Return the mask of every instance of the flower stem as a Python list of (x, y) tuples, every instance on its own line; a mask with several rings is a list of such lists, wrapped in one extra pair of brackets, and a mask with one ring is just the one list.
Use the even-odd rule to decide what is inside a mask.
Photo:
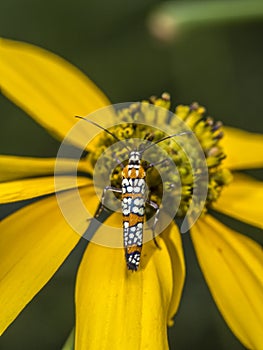
[(168, 41), (172, 41), (181, 29), (187, 29), (202, 25), (221, 24), (228, 24), (241, 22), (258, 20), (263, 18), (263, 1), (257, 0), (253, 0), (249, 1), (245, 0), (236, 0), (234, 1), (222, 0), (216, 1), (175, 2), (173, 1), (166, 2), (157, 7), (151, 14), (148, 22), (151, 33), (158, 38)]

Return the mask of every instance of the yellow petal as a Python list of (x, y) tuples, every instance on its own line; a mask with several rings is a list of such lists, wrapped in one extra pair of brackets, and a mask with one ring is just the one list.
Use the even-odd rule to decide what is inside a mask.
[[(54, 170), (56, 159), (54, 158), (40, 158), (24, 157), (12, 156), (0, 155), (0, 182), (13, 180), (30, 177), (49, 175), (54, 174)], [(76, 162), (78, 162), (78, 170), (81, 172), (91, 173), (91, 170), (89, 166), (89, 163), (84, 160), (65, 159), (61, 159), (59, 162), (59, 168), (57, 168), (56, 173), (66, 174), (67, 173), (72, 173), (76, 168)]]
[(52, 196), (25, 207), (3, 220), (0, 224), (0, 257), (0, 308), (1, 312), (0, 323), (0, 335), (17, 316), (26, 305), (49, 280), (75, 246), (80, 238), (80, 236), (74, 232), (66, 222), (57, 204), (56, 197)]
[(45, 50), (29, 44), (3, 39), (0, 42), (0, 83), (2, 92), (22, 108), (40, 124), (59, 139), (63, 139), (66, 134), (77, 121), (74, 115), (80, 115), (84, 116), (100, 108), (110, 104), (108, 100), (102, 92), (81, 72), (75, 67), (63, 59)]
[(239, 174), (234, 174), (234, 178), (230, 185), (224, 188), (219, 199), (215, 202), (213, 206), (216, 210), (242, 221), (252, 225), (258, 226), (259, 228), (263, 228), (263, 182), (255, 180), (251, 177)]
[(240, 169), (257, 168), (263, 166), (263, 135), (254, 133), (250, 133), (245, 131), (229, 127), (224, 127), (224, 133), (225, 135), (221, 141), (227, 157), (224, 161), (224, 165), (228, 168), (233, 169)]
[(29, 179), (20, 180), (2, 183), (0, 183), (0, 204), (7, 203), (28, 199), (29, 199), (57, 192), (71, 189), (75, 187), (82, 187), (86, 185), (90, 185), (93, 180), (83, 177), (60, 176), (56, 178), (56, 187), (54, 181), (54, 177), (45, 177)]
[[(140, 268), (137, 272), (128, 271), (125, 262), (123, 248), (110, 248), (90, 243), (84, 255), (78, 272), (76, 290), (76, 322), (75, 349), (80, 350), (84, 349), (95, 350), (99, 349), (104, 350), (111, 348), (116, 350), (121, 349), (133, 350), (146, 349), (161, 350), (168, 349), (167, 336), (167, 321), (170, 316), (170, 306), (174, 293), (174, 285), (173, 260), (169, 254), (175, 248), (171, 245), (168, 249), (165, 243), (161, 238), (157, 237), (161, 249), (156, 248), (152, 241), (144, 243)], [(113, 215), (116, 221), (120, 221), (120, 215)], [(169, 234), (169, 227), (162, 235)], [(176, 309), (175, 302), (172, 310)], [(108, 235), (112, 234), (109, 229)]]
[(176, 225), (172, 222), (170, 229), (165, 231), (161, 236), (163, 239), (169, 252), (171, 260), (173, 272), (173, 293), (169, 309), (168, 324), (170, 327), (173, 323), (172, 319), (176, 313), (178, 309), (182, 294), (185, 278), (185, 263), (181, 235)]
[(193, 227), (191, 236), (196, 252), (198, 260), (210, 290), (217, 305), (225, 320), (233, 332), (246, 347), (250, 349), (257, 350), (263, 349), (263, 282), (263, 255), (262, 248), (255, 242), (249, 238), (243, 235), (231, 230), (210, 216), (206, 216), (205, 218), (198, 221)]

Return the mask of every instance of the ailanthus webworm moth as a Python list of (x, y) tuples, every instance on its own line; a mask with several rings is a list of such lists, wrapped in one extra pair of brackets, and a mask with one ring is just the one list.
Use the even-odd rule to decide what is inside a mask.
[[(117, 160), (122, 168), (122, 188), (117, 188), (110, 186), (106, 186), (103, 191), (100, 206), (97, 212), (97, 217), (104, 207), (105, 197), (107, 190), (121, 194), (123, 223), (123, 243), (125, 251), (125, 257), (127, 268), (136, 272), (140, 264), (141, 253), (143, 244), (143, 228), (145, 213), (145, 208), (146, 204), (150, 205), (156, 212), (152, 229), (154, 242), (158, 246), (155, 240), (154, 232), (158, 219), (159, 212), (160, 210), (158, 204), (146, 198), (146, 173), (147, 169), (158, 164), (148, 164), (147, 168), (143, 168), (141, 161), (143, 153), (153, 146), (170, 138), (187, 134), (192, 133), (187, 131), (167, 136), (139, 150), (132, 150), (121, 140), (111, 132), (95, 122), (80, 116), (75, 117), (86, 121), (94, 125), (108, 133), (116, 140), (123, 143), (121, 144), (129, 151), (128, 163), (125, 167), (121, 162)], [(159, 164), (167, 160), (165, 159), (157, 163)]]

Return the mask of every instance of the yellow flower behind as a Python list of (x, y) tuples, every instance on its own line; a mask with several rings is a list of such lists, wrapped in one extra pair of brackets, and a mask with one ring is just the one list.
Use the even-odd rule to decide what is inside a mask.
[[(79, 269), (76, 286), (76, 320), (75, 349), (168, 349), (167, 326), (178, 309), (185, 277), (185, 268), (180, 234), (175, 224), (171, 223), (165, 231), (157, 237), (161, 249), (157, 249), (151, 241), (144, 245), (140, 271), (133, 273), (127, 271), (122, 249), (107, 248), (89, 242)], [(26, 158), (13, 156), (1, 156), (0, 191), (1, 204), (47, 195), (43, 198), (21, 209), (4, 219), (0, 225), (0, 307), (1, 311), (0, 332), (4, 331), (24, 307), (49, 280), (81, 238), (65, 221), (56, 201), (53, 175), (55, 159)], [(0, 77), (2, 92), (22, 108), (55, 137), (62, 141), (68, 132), (78, 121), (72, 116), (87, 115), (95, 110), (110, 104), (102, 92), (78, 70), (62, 59), (48, 52), (30, 45), (2, 39), (0, 49)], [(229, 326), (242, 343), (250, 349), (263, 349), (262, 335), (263, 315), (259, 310), (263, 310), (263, 261), (262, 250), (256, 242), (228, 228), (208, 214), (201, 217), (191, 229), (191, 236), (201, 268), (217, 305)], [(262, 213), (263, 187), (262, 183), (247, 176), (234, 173), (233, 183), (222, 191), (220, 198), (213, 204), (213, 208), (237, 219), (262, 228)], [(228, 156), (224, 166), (233, 170), (263, 166), (263, 137), (227, 127), (222, 144)], [(77, 167), (80, 173), (77, 184), (81, 198), (91, 212), (95, 213), (99, 201), (94, 192), (92, 180), (86, 176), (92, 173), (91, 165), (82, 159)], [(75, 166), (73, 159), (64, 159), (60, 166), (60, 187), (56, 189), (65, 203), (70, 203), (72, 187), (71, 169)], [(109, 218), (107, 223), (118, 226), (121, 222), (121, 215), (116, 213)], [(75, 146), (79, 146), (78, 140), (71, 139)]]

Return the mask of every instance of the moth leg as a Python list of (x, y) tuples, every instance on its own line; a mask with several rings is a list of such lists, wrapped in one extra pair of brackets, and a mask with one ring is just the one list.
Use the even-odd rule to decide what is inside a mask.
[(156, 210), (156, 212), (153, 225), (151, 229), (152, 230), (152, 234), (153, 240), (156, 246), (160, 249), (160, 247), (158, 243), (157, 242), (155, 235), (155, 230), (157, 223), (159, 219), (160, 209), (159, 205), (155, 202), (147, 199), (146, 202), (149, 205), (154, 209)]
[(107, 207), (105, 205), (105, 199), (107, 191), (109, 191), (117, 193), (122, 193), (122, 189), (121, 188), (117, 188), (110, 186), (106, 186), (103, 190), (103, 191), (100, 203), (96, 212), (94, 216), (97, 217), (99, 216), (104, 209), (107, 210)]
[(112, 155), (114, 160), (115, 160), (117, 164), (121, 166), (121, 167), (123, 170), (125, 166), (124, 165), (121, 160), (117, 157), (115, 151)]

